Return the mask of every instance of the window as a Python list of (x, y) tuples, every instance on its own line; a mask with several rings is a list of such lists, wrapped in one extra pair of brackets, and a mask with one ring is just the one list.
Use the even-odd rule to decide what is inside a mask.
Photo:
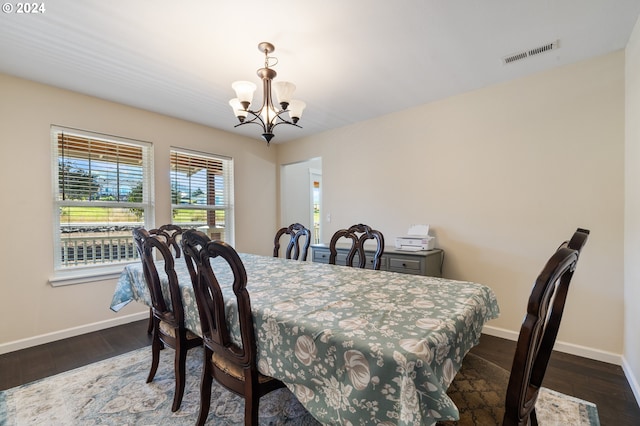
[(108, 265), (133, 260), (137, 255), (132, 236), (132, 228), (139, 226), (148, 226), (153, 219), (152, 162), (152, 146), (148, 143), (71, 129), (52, 127), (53, 163), (55, 270), (59, 271), (85, 266)]
[(171, 180), (172, 222), (184, 228), (196, 228), (208, 234), (210, 238), (222, 240), (234, 246), (233, 209), (233, 160), (229, 158), (180, 150), (171, 150)]

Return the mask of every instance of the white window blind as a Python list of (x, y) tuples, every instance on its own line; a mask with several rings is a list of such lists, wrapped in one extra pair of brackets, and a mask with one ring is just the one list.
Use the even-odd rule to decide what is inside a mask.
[(131, 232), (134, 227), (150, 225), (153, 216), (152, 165), (151, 144), (147, 143), (72, 129), (52, 127), (53, 155), (55, 268), (60, 269), (75, 267), (110, 264), (132, 260), (137, 256)]
[(233, 175), (233, 160), (226, 157), (175, 149), (171, 153), (171, 185), (172, 213), (173, 223), (184, 228), (196, 228), (208, 234), (210, 238), (222, 240), (234, 246)]

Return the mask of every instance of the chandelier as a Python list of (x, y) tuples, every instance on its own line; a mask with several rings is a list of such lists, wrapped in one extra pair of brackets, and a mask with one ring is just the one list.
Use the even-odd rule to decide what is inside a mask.
[(302, 128), (297, 123), (301, 116), (306, 104), (302, 101), (290, 99), (296, 87), (292, 82), (274, 82), (273, 87), (277, 100), (277, 104), (273, 101), (272, 90), (272, 81), (278, 73), (270, 67), (277, 65), (277, 58), (268, 55), (276, 49), (272, 43), (263, 42), (258, 44), (258, 49), (265, 54), (264, 68), (257, 69), (257, 75), (262, 79), (263, 87), (263, 97), (262, 106), (256, 110), (249, 109), (257, 86), (253, 83), (248, 81), (236, 81), (231, 85), (236, 94), (236, 98), (231, 99), (229, 103), (239, 121), (234, 127), (252, 123), (262, 126), (262, 137), (269, 146), (270, 140), (274, 137), (273, 129), (280, 124), (287, 124)]

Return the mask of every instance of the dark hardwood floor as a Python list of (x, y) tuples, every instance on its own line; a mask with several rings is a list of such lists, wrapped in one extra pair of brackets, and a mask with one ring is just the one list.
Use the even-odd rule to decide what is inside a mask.
[(151, 338), (147, 333), (147, 320), (143, 320), (54, 342), (5, 354), (0, 355), (0, 390), (3, 390), (66, 371), (131, 351), (151, 344)]
[[(543, 387), (595, 403), (598, 409), (600, 420), (602, 426), (635, 426), (640, 425), (640, 409), (621, 367), (619, 366), (554, 351), (550, 360), (548, 368), (543, 381)], [(499, 365), (505, 369), (510, 370), (516, 343), (511, 341), (483, 334), (480, 344), (471, 350), (472, 352)]]
[[(147, 321), (144, 320), (35, 347), (0, 355), (0, 390), (6, 389), (150, 345), (151, 339), (146, 333)], [(640, 409), (620, 366), (600, 362), (562, 353), (554, 352), (543, 384), (545, 387), (592, 402), (597, 405), (602, 426), (640, 426)], [(484, 335), (480, 344), (471, 351), (505, 368), (510, 369), (516, 342)]]

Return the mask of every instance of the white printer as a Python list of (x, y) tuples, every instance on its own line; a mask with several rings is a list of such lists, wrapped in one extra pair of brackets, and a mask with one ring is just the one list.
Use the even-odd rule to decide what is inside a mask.
[(396, 237), (395, 244), (396, 249), (410, 251), (433, 250), (435, 247), (435, 237), (428, 235), (429, 231), (429, 225), (412, 225), (409, 229), (406, 236)]

